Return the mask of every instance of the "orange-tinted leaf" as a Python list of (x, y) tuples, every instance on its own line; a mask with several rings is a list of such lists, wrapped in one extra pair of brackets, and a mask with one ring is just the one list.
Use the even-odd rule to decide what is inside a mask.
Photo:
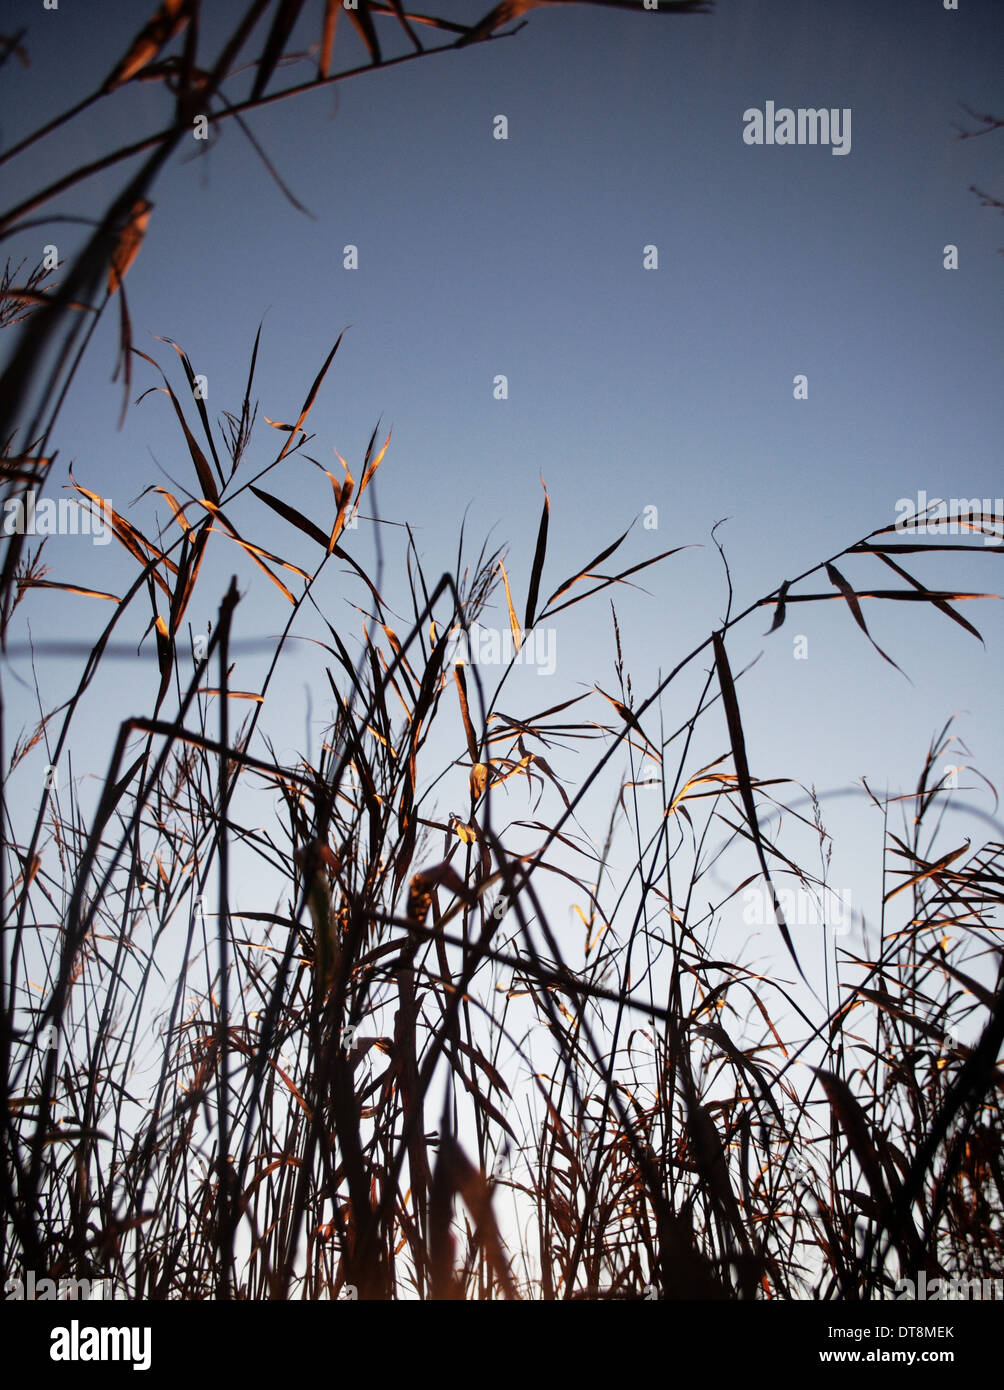
[(113, 594), (67, 583), (31, 578), (18, 581), (21, 586), (27, 588), (45, 588), (61, 590), (70, 593), (110, 600), (119, 603), (119, 597)]
[(322, 33), (318, 74), (320, 79), (325, 79), (330, 75), (331, 62), (338, 15), (341, 8), (341, 0), (325, 0), (325, 10)]
[(189, 18), (187, 0), (165, 0), (156, 13), (138, 34), (126, 54), (118, 63), (103, 85), (102, 91), (107, 94), (126, 82), (150, 63), (165, 45), (173, 39), (187, 23)]
[(462, 665), (457, 664), (454, 669), (455, 680), (457, 685), (462, 719), (469, 753), (473, 763), (479, 765), (479, 756), (478, 745), (470, 718), (465, 675)]
[(447, 860), (438, 865), (428, 870), (417, 873), (411, 879), (407, 912), (408, 919), (420, 926), (424, 924), (431, 902), (433, 890), (441, 885), (466, 900), (470, 895), (466, 885)]
[(633, 712), (623, 703), (596, 686), (595, 689), (611, 703), (630, 728), (636, 731), (653, 752), (656, 758), (660, 758), (659, 750), (651, 743)]
[[(258, 692), (233, 690), (228, 688), (225, 693), (228, 698), (246, 700), (261, 704), (265, 697)], [(220, 688), (200, 687), (200, 693), (214, 697), (220, 697), (224, 692)]]
[(153, 205), (147, 199), (139, 199), (134, 205), (128, 219), (120, 232), (117, 243), (112, 255), (108, 278), (108, 291), (110, 296), (119, 289), (126, 274), (139, 252), (148, 224)]

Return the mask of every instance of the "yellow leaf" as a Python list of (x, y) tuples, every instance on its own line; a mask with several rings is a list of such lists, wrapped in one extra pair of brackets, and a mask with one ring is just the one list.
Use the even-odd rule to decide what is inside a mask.
[(522, 633), (517, 619), (512, 601), (508, 578), (504, 564), (500, 561), (499, 566), (504, 583), (510, 623), (514, 644), (515, 651), (519, 653), (522, 643)]

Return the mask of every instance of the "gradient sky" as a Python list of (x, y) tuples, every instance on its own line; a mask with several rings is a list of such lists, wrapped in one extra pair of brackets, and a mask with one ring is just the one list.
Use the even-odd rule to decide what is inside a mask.
[[(336, 335), (349, 328), (310, 419), (312, 457), (335, 468), (334, 448), (357, 470), (373, 426), (394, 431), (376, 486), (381, 517), (410, 524), (430, 576), (452, 567), (464, 510), (470, 542), (507, 543), (517, 609), (523, 606), (545, 480), (552, 502), (547, 592), (654, 505), (659, 529), (636, 527), (619, 552), (625, 566), (677, 545), (694, 545), (613, 595), (636, 696), (723, 620), (725, 575), (709, 531), (718, 520), (739, 608), (886, 523), (900, 498), (1001, 496), (1003, 219), (968, 190), (972, 184), (1001, 196), (1004, 132), (956, 141), (961, 106), (1003, 114), (1004, 29), (998, 4), (963, 0), (961, 6), (721, 0), (707, 18), (623, 13), (584, 6), (540, 10), (516, 36), (418, 60), (248, 115), (248, 125), (310, 217), (290, 205), (232, 120), (217, 141), (176, 156), (154, 189), (150, 231), (126, 282), (135, 340), (184, 389), (174, 352), (150, 334), (173, 337), (208, 378), (210, 417), (239, 408), (254, 334), (265, 316), (257, 374), (259, 467), (279, 440), (260, 418), (293, 420)], [(876, 790), (912, 788), (930, 740), (951, 715), (983, 773), (1000, 785), (1001, 604), (964, 604), (987, 646), (918, 605), (865, 604), (871, 631), (913, 684), (879, 657), (842, 604), (798, 605), (770, 639), (765, 608), (728, 638), (734, 672), (763, 655), (739, 686), (752, 771), (842, 790), (865, 775)], [(70, 392), (56, 434), (59, 463), (149, 530), (167, 517), (142, 488), (195, 481), (166, 396), (149, 395), (116, 431), (122, 387), (112, 383), (118, 320), (109, 313)], [(21, 0), (7, 8), (5, 31), (25, 25), (31, 69), (8, 62), (1, 77), (0, 139), (5, 147), (97, 86), (138, 29), (145, 7), (111, 0), (95, 11), (64, 0), (55, 13)], [(5, 204), (167, 119), (161, 87), (134, 83), (1, 170)], [(543, 708), (594, 683), (615, 689), (609, 594), (560, 618), (555, 676), (519, 673), (524, 709)], [(833, 874), (873, 916), (878, 905), (881, 823), (860, 797), (823, 799), (829, 825), (841, 834)], [(766, 104), (851, 109), (852, 150), (745, 145), (743, 111)], [(153, 660), (109, 667), (94, 687), (92, 773), (102, 773), (117, 719), (149, 706), (157, 675)], [(119, 591), (132, 565), (117, 549), (65, 539), (47, 548), (53, 576)], [(291, 758), (305, 749), (306, 680), (314, 680), (314, 749), (324, 724), (323, 679), (308, 660), (288, 666), (276, 751)], [(927, 584), (1001, 593), (1000, 548), (973, 556), (908, 558), (907, 567)], [(34, 638), (87, 637), (107, 615), (90, 601), (38, 593), (30, 610)], [(268, 482), (324, 524), (331, 492), (314, 468), (294, 458)], [(286, 617), (282, 600), (266, 579), (250, 574), (236, 635), (272, 634)], [(128, 163), (71, 192), (50, 210), (96, 216), (134, 170)], [(310, 565), (296, 531), (252, 508), (234, 513), (288, 559)], [(47, 240), (71, 257), (81, 233), (70, 224), (9, 239), (6, 254), (33, 262)], [(188, 620), (204, 628), (236, 563), (221, 542), (201, 584), (214, 603)], [(207, 5), (201, 51), (212, 54), (242, 5)], [(54, 659), (38, 665), (48, 701), (66, 696), (80, 668)], [(403, 604), (403, 532), (385, 529), (388, 592)], [(690, 766), (728, 748), (721, 710), (708, 718)], [(324, 593), (355, 633), (359, 588), (333, 578)], [(319, 38), (321, 6), (308, 4), (288, 48), (303, 52)], [(841, 565), (859, 587), (896, 585), (876, 560)], [(37, 718), (30, 693), (5, 678), (11, 726)], [(692, 713), (695, 679), (666, 704), (666, 732)], [(959, 813), (945, 835), (1001, 837), (1001, 829)], [(958, 801), (994, 815), (993, 798), (971, 777)], [(233, 683), (252, 688), (265, 660), (245, 659)], [(488, 3), (428, 6), (470, 21)], [(133, 397), (161, 379), (137, 360)], [(279, 73), (281, 83), (312, 73), (310, 58)], [(362, 50), (345, 24), (339, 63)], [(359, 270), (342, 268), (345, 244), (359, 246)], [(960, 269), (942, 268), (945, 244), (958, 245)], [(642, 269), (645, 245), (658, 245), (659, 270)], [(809, 660), (793, 660), (794, 635), (808, 636)], [(493, 117), (507, 115), (509, 140), (492, 139)], [(492, 399), (495, 374), (508, 376), (508, 400)], [(792, 399), (795, 374), (808, 376), (808, 400)], [(232, 79), (230, 98), (248, 92), (248, 72)], [(385, 19), (388, 52), (406, 51)], [(373, 540), (362, 525), (354, 540), (365, 556)], [(28, 679), (26, 658), (6, 665)]]

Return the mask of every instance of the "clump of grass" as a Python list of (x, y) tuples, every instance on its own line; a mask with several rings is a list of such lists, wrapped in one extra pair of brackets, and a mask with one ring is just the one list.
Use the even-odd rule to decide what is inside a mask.
[[(933, 775), (948, 729), (926, 757), (907, 837), (886, 830), (888, 876), (877, 951), (867, 958), (833, 946), (833, 1006), (813, 1024), (804, 992), (721, 955), (695, 900), (700, 847), (714, 821), (739, 826), (767, 885), (793, 862), (760, 832), (758, 804), (775, 781), (751, 777), (726, 643), (731, 628), (769, 604), (778, 628), (799, 586), (821, 573), (863, 627), (860, 598), (836, 567), (856, 555), (895, 566), (911, 585), (880, 593), (887, 602), (923, 599), (950, 618), (963, 594), (926, 590), (892, 559), (884, 528), (728, 620), (638, 703), (618, 659), (619, 690), (517, 714), (506, 698), (513, 665), (488, 689), (483, 668), (454, 661), (457, 639), (501, 596), (517, 639), (666, 555), (597, 578), (626, 535), (548, 592), (546, 494), (530, 573), (521, 587), (496, 551), (430, 581), (407, 534), (408, 613), (396, 616), (350, 548), (346, 521), (363, 503), (388, 446), (373, 436), (358, 471), (334, 480), (327, 522), (241, 476), (254, 442), (253, 361), (238, 427), (220, 438), (203, 412), (180, 436), (198, 487), (185, 503), (163, 491), (174, 522), (156, 541), (116, 512), (113, 531), (136, 576), (114, 607), (71, 700), (19, 741), (12, 764), (63, 759), (110, 640), (121, 629), (154, 631), (160, 675), (152, 714), (122, 724), (97, 806), (85, 813), (73, 789), (48, 791), (23, 835), (7, 798), (5, 1003), (8, 1046), (8, 1268), (22, 1261), (53, 1276), (113, 1277), (135, 1298), (431, 1297), (850, 1297), (866, 1297), (916, 1268), (984, 1275), (999, 1262), (1001, 953), (992, 918), (1001, 900), (1001, 845), (938, 850), (924, 828), (941, 803)], [(230, 647), (241, 610), (236, 579), (223, 599), (203, 657), (182, 634), (208, 546), (225, 544), (271, 578), (290, 615), (259, 687), (232, 689)], [(268, 743), (269, 697), (296, 626), (314, 604), (333, 715), (319, 757), (280, 762)], [(618, 752), (657, 761), (661, 811), (644, 813), (626, 775), (617, 795), (638, 854), (625, 879), (581, 829), (588, 790)], [(714, 672), (682, 736), (656, 745), (645, 726), (679, 672), (706, 651)], [(253, 541), (231, 521), (235, 499), (248, 491), (317, 557), (306, 569)], [(358, 649), (314, 597), (332, 560), (346, 565), (360, 588)], [(541, 895), (549, 874), (580, 904), (580, 944), (561, 944)], [(277, 453), (254, 478), (295, 457), (336, 344)], [(607, 745), (569, 795), (561, 751), (601, 733)], [(694, 729), (717, 718), (731, 747), (710, 766), (692, 767)], [(442, 774), (466, 787), (467, 807), (444, 818), (432, 799)], [(523, 786), (533, 818), (498, 826)], [(776, 893), (779, 941), (802, 972)], [(233, 888), (254, 864), (257, 908)], [(774, 1019), (779, 1008), (802, 1027), (783, 1036)], [(147, 1031), (165, 982), (169, 989), (153, 1039)], [(451, 745), (455, 755), (433, 776), (429, 759)], [(180, 422), (185, 411), (166, 374), (163, 387)]]

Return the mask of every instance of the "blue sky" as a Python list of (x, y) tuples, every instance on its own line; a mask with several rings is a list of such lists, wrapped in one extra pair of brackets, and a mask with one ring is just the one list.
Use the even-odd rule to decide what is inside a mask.
[[(518, 35), (370, 74), (248, 116), (248, 125), (311, 218), (291, 207), (232, 121), (209, 150), (195, 142), (158, 180), (147, 240), (126, 281), (135, 339), (183, 387), (172, 350), (149, 335), (173, 337), (208, 378), (210, 417), (238, 408), (256, 328), (265, 317), (256, 383), (263, 416), (290, 421), (338, 333), (348, 330), (310, 419), (312, 456), (331, 469), (339, 451), (356, 472), (373, 426), (394, 432), (375, 490), (383, 518), (411, 524), (428, 574), (452, 567), (464, 511), (470, 540), (506, 544), (518, 610), (523, 605), (545, 479), (552, 505), (546, 592), (654, 505), (659, 529), (636, 527), (620, 551), (625, 566), (677, 545), (692, 545), (614, 596), (636, 696), (722, 621), (725, 576), (709, 530), (718, 521), (739, 608), (895, 517), (900, 497), (1000, 497), (1003, 221), (968, 191), (971, 183), (1000, 195), (1004, 135), (954, 140), (961, 102), (1000, 115), (1004, 29), (995, 5), (968, 0), (961, 6), (720, 2), (707, 18), (623, 13), (583, 6), (540, 10)], [(930, 739), (952, 713), (981, 770), (1000, 782), (1001, 604), (965, 604), (987, 647), (920, 606), (865, 604), (872, 632), (914, 684), (878, 657), (841, 603), (793, 606), (783, 629), (766, 640), (767, 608), (729, 636), (733, 670), (763, 655), (740, 689), (752, 771), (841, 789), (865, 775), (875, 789), (912, 787)], [(122, 387), (112, 383), (117, 321), (108, 314), (68, 397), (55, 437), (59, 463), (148, 529), (167, 517), (141, 489), (194, 480), (165, 396), (148, 396), (116, 431)], [(4, 146), (94, 88), (135, 33), (143, 6), (103, 3), (100, 17), (65, 0), (55, 13), (21, 2), (31, 69), (6, 64), (0, 117)], [(4, 169), (5, 203), (167, 118), (161, 88), (134, 83)], [(561, 617), (554, 677), (518, 672), (518, 692), (532, 711), (597, 683), (613, 691), (614, 641), (606, 595)], [(852, 147), (842, 158), (823, 147), (751, 147), (742, 141), (744, 110), (777, 106), (851, 109)], [(118, 719), (151, 702), (155, 662), (110, 668), (94, 688), (93, 773), (101, 773)], [(832, 802), (833, 823), (848, 837), (837, 882), (877, 890), (880, 830), (854, 797)], [(116, 550), (62, 538), (48, 548), (52, 575), (119, 591), (131, 564)], [(304, 749), (305, 681), (314, 680), (315, 740), (322, 726), (323, 677), (306, 661), (289, 665), (276, 744), (291, 758)], [(988, 555), (907, 559), (924, 583), (1001, 592), (999, 549)], [(88, 600), (38, 594), (31, 613), (34, 637), (86, 636), (104, 616)], [(244, 565), (238, 636), (272, 634), (286, 615), (278, 593)], [(331, 492), (313, 467), (293, 458), (268, 484), (322, 520)], [(124, 164), (51, 207), (95, 216), (133, 169)], [(47, 240), (72, 256), (80, 233), (70, 225), (11, 238), (6, 253), (33, 261)], [(300, 537), (282, 522), (238, 509), (283, 556), (309, 567)], [(236, 561), (221, 545), (202, 578), (209, 605), (192, 622), (210, 619)], [(404, 602), (401, 530), (384, 536), (389, 592)], [(324, 592), (354, 632), (359, 590), (334, 578)], [(721, 715), (709, 716), (691, 767), (728, 746)], [(211, 53), (241, 7), (223, 4), (205, 16), (203, 41)], [(52, 702), (72, 688), (76, 667), (48, 660), (42, 688)], [(303, 51), (320, 36), (320, 6), (307, 6), (288, 48)], [(24, 688), (4, 679), (12, 723), (38, 717)], [(896, 583), (859, 559), (841, 568), (860, 587)], [(667, 703), (667, 732), (691, 713), (694, 682)], [(263, 463), (279, 438), (260, 422), (254, 461)], [(250, 689), (262, 666), (248, 657), (234, 683)], [(133, 396), (160, 379), (138, 360)], [(470, 21), (488, 4), (433, 7)], [(960, 798), (993, 813), (992, 797), (977, 789)], [(945, 244), (959, 246), (959, 270), (942, 268)], [(659, 269), (642, 269), (643, 246), (658, 246)], [(280, 73), (282, 82), (311, 73), (309, 59)], [(793, 660), (795, 634), (808, 637), (809, 660)], [(358, 246), (359, 270), (342, 268), (347, 243)], [(508, 117), (509, 139), (492, 139), (495, 115)], [(808, 376), (808, 400), (793, 399), (795, 375)], [(492, 398), (497, 373), (508, 377), (508, 400)], [(364, 524), (353, 539), (365, 556), (373, 541)], [(247, 92), (247, 73), (232, 80), (231, 97)], [(340, 62), (360, 47), (346, 31)], [(384, 20), (389, 52), (404, 51)]]

